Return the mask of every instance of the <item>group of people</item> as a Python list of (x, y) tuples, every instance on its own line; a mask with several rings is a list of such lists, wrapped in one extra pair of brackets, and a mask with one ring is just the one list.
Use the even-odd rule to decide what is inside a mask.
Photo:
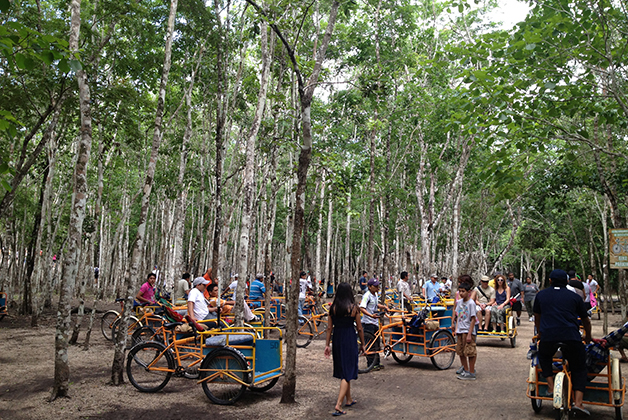
[[(529, 276), (523, 284), (509, 272), (507, 277), (497, 273), (492, 280), (487, 276), (481, 276), (480, 285), (476, 286), (470, 276), (464, 274), (458, 278), (458, 288), (454, 308), (456, 343), (456, 351), (462, 365), (456, 372), (457, 378), (463, 380), (476, 380), (475, 365), (477, 358), (476, 337), (479, 329), (487, 329), (489, 319), (494, 328), (504, 328), (505, 311), (513, 296), (512, 309), (517, 315), (517, 324), (519, 325), (523, 302), (529, 317), (529, 321), (534, 321), (539, 339), (539, 363), (544, 376), (548, 381), (548, 389), (553, 390), (553, 376), (552, 359), (559, 345), (571, 368), (575, 393), (574, 409), (584, 414), (590, 414), (583, 406), (583, 396), (587, 374), (583, 339), (580, 334), (580, 323), (584, 328), (584, 342), (591, 342), (591, 326), (587, 311), (590, 307), (598, 285), (590, 274), (586, 283), (589, 288), (573, 283), (579, 279), (572, 271), (569, 275), (564, 270), (554, 270), (550, 275), (551, 286), (541, 291)], [(331, 307), (326, 339), (325, 356), (333, 355), (333, 376), (342, 380), (333, 415), (338, 416), (346, 414), (346, 408), (354, 405), (358, 402), (352, 398), (350, 382), (358, 377), (358, 354), (364, 351), (360, 343), (364, 343), (364, 331), (376, 332), (378, 327), (377, 310), (389, 310), (379, 302), (379, 281), (373, 278), (367, 281), (363, 290), (363, 279), (369, 273), (363, 272), (359, 282), (363, 295), (359, 306), (355, 301), (352, 288), (348, 283), (340, 283)], [(408, 273), (403, 271), (397, 286), (401, 305), (409, 307), (412, 301), (411, 289), (408, 283)], [(438, 277), (434, 275), (422, 290), (427, 299), (435, 291)], [(375, 360), (375, 366), (380, 369), (379, 361)]]

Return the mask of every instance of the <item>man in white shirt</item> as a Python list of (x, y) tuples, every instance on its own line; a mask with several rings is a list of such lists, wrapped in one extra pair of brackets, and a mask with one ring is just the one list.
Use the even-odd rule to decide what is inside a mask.
[(397, 289), (399, 293), (399, 297), (402, 310), (412, 311), (412, 306), (411, 306), (413, 299), (412, 299), (410, 286), (408, 282), (408, 272), (404, 271), (400, 275), (400, 279), (397, 284)]
[(209, 281), (202, 277), (196, 277), (193, 283), (193, 287), (188, 294), (188, 312), (187, 314), (192, 321), (197, 323), (202, 320), (211, 319), (209, 315), (211, 310), (214, 312), (218, 310), (216, 307), (209, 307), (206, 300), (205, 301), (204, 293), (209, 283)]
[(312, 288), (311, 281), (306, 278), (307, 274), (305, 271), (301, 271), (300, 275), (299, 284), (299, 294), (298, 313), (299, 317), (303, 315), (303, 308), (306, 297), (307, 291)]

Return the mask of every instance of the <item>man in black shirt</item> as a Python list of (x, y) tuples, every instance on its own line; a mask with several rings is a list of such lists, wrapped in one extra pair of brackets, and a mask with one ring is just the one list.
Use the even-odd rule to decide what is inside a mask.
[(577, 295), (566, 288), (568, 280), (567, 272), (561, 270), (555, 270), (550, 274), (551, 286), (537, 293), (533, 309), (539, 340), (539, 362), (542, 372), (548, 383), (548, 390), (553, 390), (554, 384), (554, 375), (552, 367), (552, 359), (556, 351), (560, 346), (563, 356), (568, 360), (571, 373), (571, 377), (575, 394), (574, 408), (579, 411), (588, 415), (588, 411), (583, 408), (583, 394), (586, 386), (587, 376), (585, 348), (580, 335), (578, 317), (581, 321), (585, 332), (584, 339), (588, 344), (591, 340), (591, 326), (583, 300)]

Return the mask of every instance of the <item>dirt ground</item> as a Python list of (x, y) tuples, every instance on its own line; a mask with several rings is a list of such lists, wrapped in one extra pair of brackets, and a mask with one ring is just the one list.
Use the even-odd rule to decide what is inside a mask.
[[(234, 406), (220, 406), (212, 404), (195, 381), (174, 377), (162, 391), (154, 394), (139, 393), (129, 382), (119, 387), (108, 386), (114, 346), (104, 339), (99, 329), (93, 332), (91, 346), (87, 352), (77, 345), (70, 349), (71, 377), (70, 398), (47, 402), (53, 382), (54, 362), (54, 318), (52, 313), (45, 315), (39, 327), (32, 330), (27, 319), (10, 316), (0, 322), (0, 420), (27, 419), (129, 419), (137, 420), (172, 419), (196, 419), (208, 416), (223, 419), (330, 419), (340, 383), (331, 376), (332, 362), (323, 356), (324, 338), (316, 339), (307, 349), (298, 349), (297, 405), (280, 405), (282, 378), (274, 388), (262, 394), (247, 392)], [(518, 331), (517, 348), (511, 348), (508, 341), (486, 338), (480, 339), (478, 348), (477, 381), (459, 381), (455, 376), (458, 360), (446, 371), (437, 370), (427, 358), (415, 358), (406, 365), (399, 365), (391, 358), (382, 361), (386, 369), (362, 375), (352, 383), (353, 397), (359, 402), (343, 418), (379, 419), (548, 419), (554, 416), (552, 409), (545, 406), (539, 415), (535, 415), (525, 393), (529, 364), (526, 355), (534, 327), (524, 315)], [(588, 406), (594, 419), (614, 419), (614, 409), (608, 407)], [(594, 337), (602, 336), (602, 321), (593, 319)], [(619, 320), (617, 315), (610, 319), (614, 326)]]

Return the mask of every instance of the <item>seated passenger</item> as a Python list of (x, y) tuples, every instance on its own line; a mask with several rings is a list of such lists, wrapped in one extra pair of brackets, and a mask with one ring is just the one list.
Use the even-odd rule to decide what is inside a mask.
[(261, 307), (261, 302), (265, 297), (266, 290), (265, 286), (263, 282), (264, 275), (260, 273), (256, 275), (255, 280), (251, 283), (249, 296), (249, 300), (256, 301), (259, 302), (252, 302), (249, 304), (253, 307)]
[(147, 303), (155, 303), (155, 291), (156, 275), (153, 273), (148, 273), (147, 280), (141, 287), (135, 298), (136, 302), (135, 302), (134, 306), (141, 305)]
[(505, 314), (506, 310), (509, 306), (510, 296), (510, 290), (507, 285), (503, 275), (500, 274), (496, 276), (495, 283), (496, 284), (495, 291), (495, 303), (491, 310), (491, 321), (494, 333), (499, 330), (505, 332)]
[(209, 307), (206, 300), (205, 301), (204, 293), (207, 289), (209, 281), (202, 277), (196, 277), (193, 283), (193, 289), (189, 292), (188, 299), (188, 309), (187, 314), (192, 321), (196, 323), (203, 320), (211, 320), (211, 322), (200, 324), (205, 329), (215, 328), (218, 324), (215, 321), (216, 317), (217, 307)]
[(487, 330), (491, 319), (491, 310), (495, 303), (495, 290), (489, 286), (489, 277), (484, 274), (481, 278), (481, 284), (476, 287), (477, 292), (476, 297), (476, 303), (478, 311), (477, 314), (479, 324), (479, 328), (482, 332)]
[(190, 290), (191, 282), (189, 273), (184, 273), (178, 283), (176, 288), (175, 295), (175, 305), (186, 305), (188, 296)]

